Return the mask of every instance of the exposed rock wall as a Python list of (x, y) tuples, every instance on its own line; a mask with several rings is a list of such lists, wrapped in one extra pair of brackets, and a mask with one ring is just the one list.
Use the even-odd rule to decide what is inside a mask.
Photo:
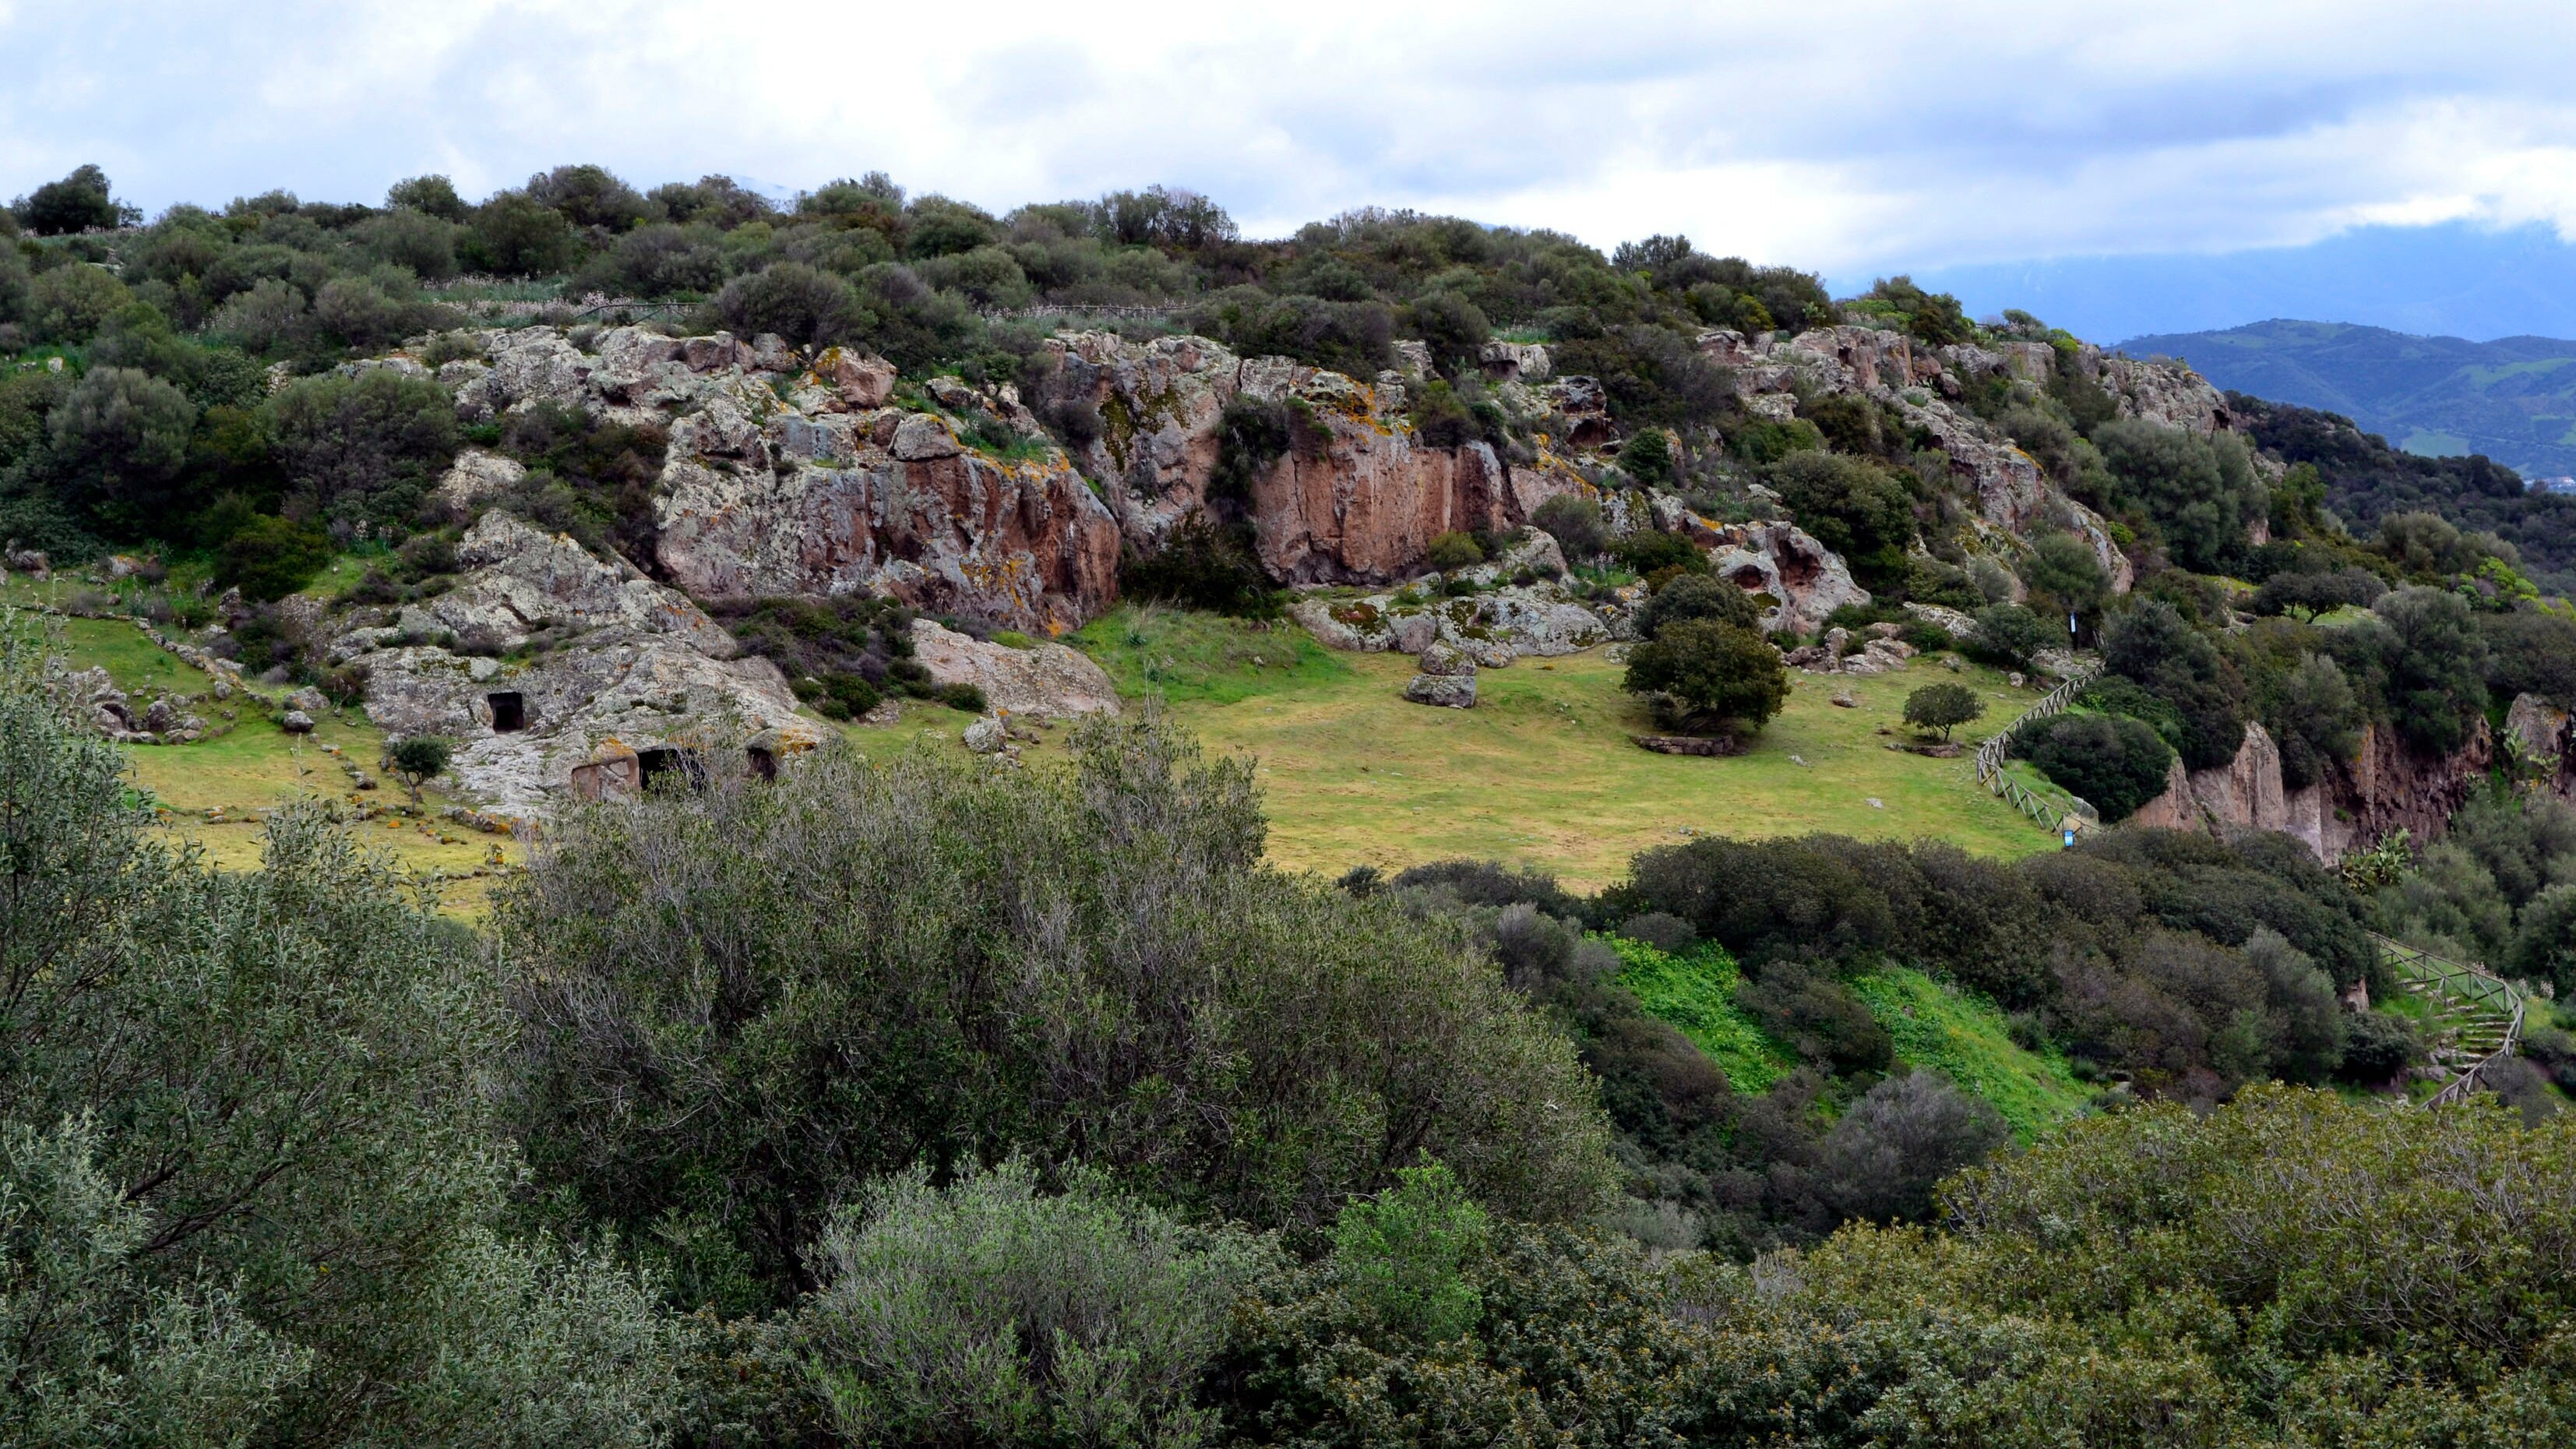
[(2371, 725), (2352, 763), (2331, 765), (2324, 779), (2295, 791), (2284, 786), (2279, 748), (2260, 724), (2250, 724), (2240, 753), (2226, 766), (2186, 772), (2178, 760), (2171, 767), (2166, 791), (2131, 817), (2129, 824), (2174, 829), (2204, 829), (2223, 835), (2247, 830), (2284, 832), (2302, 840), (2321, 861), (2331, 863), (2351, 848), (2366, 847), (2402, 827), (2418, 840), (2436, 838), (2491, 768), (2496, 746), (2482, 720), (2464, 748), (2449, 756), (2427, 756), (2409, 748), (2392, 728)]
[[(1101, 419), (1100, 435), (1083, 450), (1086, 469), (1099, 479), (1128, 542), (1150, 548), (1176, 523), (1207, 504), (1220, 453), (1220, 422), (1225, 405), (1239, 397), (1288, 404), (1298, 421), (1292, 446), (1257, 475), (1240, 505), (1253, 522), (1264, 567), (1282, 582), (1392, 583), (1418, 570), (1430, 540), (1444, 531), (1502, 530), (1520, 524), (1547, 498), (1581, 485), (1562, 467), (1514, 467), (1480, 441), (1455, 448), (1430, 446), (1410, 427), (1405, 380), (1391, 371), (1368, 383), (1274, 357), (1243, 359), (1208, 338), (1175, 337), (1135, 343), (1108, 333), (1080, 333), (1049, 340), (1057, 362), (1042, 399), (1051, 408), (1090, 406)], [(1544, 351), (1526, 348), (1495, 365), (1517, 379), (1545, 373)]]
[[(745, 343), (726, 334), (674, 339), (640, 328), (611, 328), (581, 347), (557, 329), (540, 328), (479, 333), (483, 356), (446, 363), (437, 375), (456, 390), (461, 417), (483, 421), (547, 401), (581, 407), (616, 421), (662, 429), (669, 445), (654, 504), (661, 537), (653, 563), (671, 580), (701, 599), (868, 592), (1038, 631), (1068, 628), (1101, 611), (1115, 595), (1118, 523), (1008, 387), (977, 391), (943, 378), (909, 407), (893, 406), (895, 371), (880, 360), (829, 348), (808, 366), (774, 337)], [(441, 492), (461, 508), (513, 482), (507, 463), (469, 453)], [(968, 444), (962, 432), (1011, 444), (997, 451)]]

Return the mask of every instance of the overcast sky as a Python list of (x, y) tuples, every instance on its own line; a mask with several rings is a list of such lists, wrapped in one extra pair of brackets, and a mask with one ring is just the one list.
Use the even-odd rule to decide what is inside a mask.
[(210, 5), (0, 0), (0, 195), (96, 160), (147, 211), (283, 186), (308, 198), (377, 200), (397, 177), (440, 170), (476, 196), (560, 161), (599, 161), (640, 184), (721, 171), (792, 189), (871, 169), (995, 208), (1159, 181), (1209, 192), (1256, 235), (1362, 204), (1408, 206), (1569, 231), (1596, 243), (1677, 230), (1707, 248), (1849, 275), (2062, 256), (2294, 246), (2363, 222), (2576, 223), (2576, 4), (2172, 1), (2152, 5), (1780, 2), (1676, 6), (1306, 0), (1296, 5), (700, 3), (696, 0), (460, 0)]

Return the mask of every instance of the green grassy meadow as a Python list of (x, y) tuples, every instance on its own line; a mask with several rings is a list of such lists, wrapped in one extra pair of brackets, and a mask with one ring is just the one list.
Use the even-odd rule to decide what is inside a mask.
[[(1906, 736), (1900, 715), (1906, 693), (1934, 681), (1961, 681), (1988, 701), (1988, 715), (1957, 734), (1969, 746), (2037, 701), (2039, 690), (2012, 691), (1998, 672), (1973, 665), (1956, 674), (1925, 658), (1886, 676), (1855, 678), (1794, 675), (1790, 702), (1744, 757), (1716, 759), (1654, 755), (1629, 739), (1655, 730), (1644, 706), (1620, 690), (1622, 668), (1597, 651), (1481, 672), (1479, 704), (1467, 712), (1428, 708), (1401, 699), (1414, 662), (1403, 655), (1330, 653), (1292, 625), (1265, 630), (1206, 616), (1120, 609), (1070, 638), (1107, 667), (1125, 696), (1154, 702), (1213, 751), (1253, 756), (1269, 808), (1271, 858), (1283, 867), (1336, 874), (1362, 863), (1389, 870), (1445, 857), (1492, 858), (1553, 871), (1572, 888), (1593, 889), (1617, 880), (1637, 851), (1704, 833), (1753, 838), (1829, 831), (1865, 838), (1943, 837), (1981, 855), (2020, 856), (2056, 846), (2055, 836), (1977, 787), (1968, 755), (1939, 760), (1887, 748)], [(1858, 703), (1848, 710), (1829, 703), (1846, 686)]]

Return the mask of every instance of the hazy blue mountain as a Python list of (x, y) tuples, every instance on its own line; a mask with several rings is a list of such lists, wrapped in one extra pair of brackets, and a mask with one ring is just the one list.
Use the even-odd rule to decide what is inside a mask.
[(2376, 327), (2275, 319), (2223, 331), (2140, 335), (2118, 345), (2134, 356), (2165, 354), (2184, 358), (2222, 388), (2342, 414), (2408, 451), (2437, 456), (2482, 453), (2530, 477), (2576, 474), (2576, 341), (2521, 335), (2488, 342), (2410, 335)]
[[(2085, 338), (2106, 338), (2227, 328), (2264, 318), (2325, 316), (2415, 334), (2481, 338), (2576, 334), (2576, 249), (2545, 224), (2501, 230), (2453, 222), (2433, 227), (2362, 227), (2308, 245), (2208, 255), (2085, 257), (1914, 270), (1918, 284), (1957, 295), (1973, 316), (2019, 307)], [(1833, 279), (1837, 296), (1867, 289), (1868, 277)]]

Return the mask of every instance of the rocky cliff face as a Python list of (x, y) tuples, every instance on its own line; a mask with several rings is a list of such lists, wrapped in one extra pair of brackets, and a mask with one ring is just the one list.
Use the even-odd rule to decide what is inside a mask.
[(675, 339), (638, 328), (609, 329), (582, 346), (554, 328), (478, 333), (482, 354), (440, 368), (468, 421), (497, 417), (543, 400), (663, 430), (670, 441), (654, 504), (660, 537), (655, 565), (689, 594), (711, 600), (786, 594), (874, 593), (1032, 630), (1068, 629), (1104, 608), (1113, 596), (1120, 541), (1116, 521), (1008, 387), (980, 391), (943, 378), (920, 397), (897, 398), (894, 369), (880, 361), (831, 348), (808, 366), (772, 337), (748, 345), (725, 334)]
[[(2177, 829), (2205, 829), (2222, 834), (2245, 830), (2282, 832), (2302, 840), (2323, 862), (2331, 863), (2350, 849), (2368, 846), (2401, 827), (2418, 840), (2436, 838), (2493, 766), (2497, 744), (2482, 721), (2468, 743), (2452, 756), (2427, 756), (2408, 748), (2393, 729), (2372, 725), (2352, 763), (2330, 766), (2326, 777), (2297, 791), (2284, 788), (2279, 748), (2259, 724), (2251, 724), (2238, 755), (2225, 767), (2186, 772), (2177, 760), (2171, 768), (2166, 792), (2131, 816), (2130, 824)], [(2576, 775), (2560, 774), (2553, 788), (2576, 800)]]
[[(1241, 358), (1207, 338), (1179, 337), (1134, 343), (1108, 333), (1080, 333), (1049, 341), (1057, 361), (1044, 400), (1056, 408), (1088, 406), (1101, 418), (1100, 436), (1084, 448), (1086, 470), (1099, 480), (1129, 542), (1149, 549), (1177, 522), (1206, 505), (1219, 458), (1221, 414), (1237, 398), (1287, 405), (1299, 422), (1292, 446), (1260, 472), (1240, 506), (1255, 525), (1262, 563), (1281, 582), (1388, 583), (1417, 571), (1430, 540), (1444, 531), (1504, 530), (1520, 524), (1547, 498), (1581, 485), (1563, 466), (1512, 466), (1481, 442), (1450, 448), (1428, 446), (1406, 420), (1407, 381), (1392, 371), (1369, 383), (1277, 358)], [(1492, 367), (1509, 388), (1534, 392), (1526, 377), (1547, 375), (1543, 348), (1498, 350)]]

